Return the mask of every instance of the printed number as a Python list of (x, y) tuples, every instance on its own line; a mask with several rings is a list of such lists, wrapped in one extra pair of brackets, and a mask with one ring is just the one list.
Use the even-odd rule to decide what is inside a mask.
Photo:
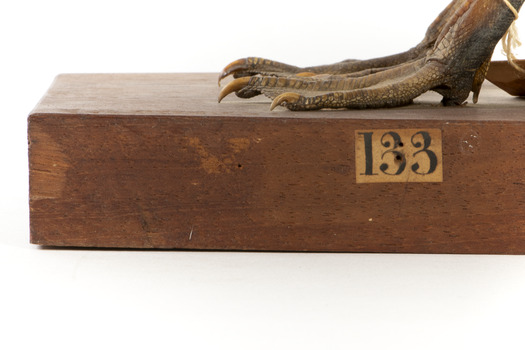
[(367, 132), (363, 133), (359, 133), (359, 135), (363, 135), (364, 139), (365, 161), (365, 173), (360, 174), (362, 175), (366, 175), (368, 176), (377, 175), (379, 174), (373, 172), (373, 166), (374, 162), (373, 157), (373, 147), (372, 140), (373, 132)]
[[(391, 131), (384, 134), (381, 138), (381, 144), (386, 148), (392, 148), (383, 153), (381, 159), (384, 160), (387, 154), (392, 154), (396, 163), (398, 163), (398, 168), (394, 173), (387, 171), (390, 168), (388, 163), (383, 163), (380, 165), (380, 169), (384, 174), (396, 176), (401, 174), (405, 170), (406, 164), (406, 159), (402, 152), (395, 150), (403, 146), (401, 138), (396, 132)], [(386, 141), (390, 138), (392, 138), (393, 143), (391, 145), (390, 141)]]
[[(379, 167), (380, 171), (387, 175), (396, 176), (401, 174), (406, 170), (407, 158), (405, 154), (400, 150), (404, 145), (403, 141), (400, 135), (392, 130), (382, 135), (380, 141), (382, 147), (386, 149), (381, 156), (381, 163)], [(435, 152), (429, 149), (432, 143), (432, 139), (429, 133), (425, 131), (418, 131), (411, 136), (411, 143), (414, 148), (419, 149), (411, 155), (415, 160), (419, 154), (425, 154), (429, 162), (429, 166), (427, 171), (421, 171), (419, 162), (416, 161), (410, 168), (413, 173), (420, 175), (429, 175), (436, 171), (438, 164), (438, 158)], [(374, 167), (373, 132), (364, 132), (358, 134), (363, 136), (364, 141), (365, 161), (365, 172), (360, 175), (370, 176), (379, 175), (378, 173), (374, 173)], [(394, 164), (388, 162), (386, 159), (394, 159)], [(388, 158), (387, 155), (393, 155)]]
[(428, 149), (431, 144), (431, 138), (428, 132), (420, 131), (413, 135), (411, 139), (412, 145), (417, 148), (422, 148), (421, 142), (419, 142), (414, 140), (416, 136), (421, 135), (423, 139), (423, 149), (418, 151), (413, 154), (414, 157), (419, 154), (423, 152), (426, 154), (429, 160), (430, 164), (429, 168), (427, 172), (420, 172), (418, 171), (420, 167), (418, 162), (413, 164), (411, 169), (415, 173), (422, 175), (427, 175), (432, 173), (436, 170), (438, 163), (438, 159), (435, 153)]

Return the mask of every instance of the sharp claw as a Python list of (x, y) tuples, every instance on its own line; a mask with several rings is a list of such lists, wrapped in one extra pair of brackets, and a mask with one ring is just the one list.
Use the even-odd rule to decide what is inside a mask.
[(287, 92), (289, 93), (284, 93), (277, 96), (272, 102), (270, 109), (271, 110), (278, 106), (285, 106), (286, 104), (298, 102), (301, 96), (302, 95), (300, 95), (296, 93)]
[(251, 78), (252, 77), (243, 77), (234, 80), (229, 83), (221, 90), (219, 94), (218, 101), (220, 103), (224, 97), (228, 95), (233, 92), (236, 92), (247, 86)]
[(220, 87), (220, 85), (221, 81), (228, 76), (234, 73), (237, 69), (245, 67), (247, 64), (247, 59), (243, 58), (244, 59), (239, 59), (233, 62), (232, 62), (225, 67), (221, 73), (218, 79), (218, 83)]

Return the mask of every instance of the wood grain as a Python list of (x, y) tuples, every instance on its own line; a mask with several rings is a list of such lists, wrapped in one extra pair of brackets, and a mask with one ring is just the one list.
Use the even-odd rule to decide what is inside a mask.
[[(394, 109), (355, 111), (342, 110), (294, 113), (283, 109), (268, 112), (269, 103), (266, 99), (241, 100), (229, 97), (221, 104), (216, 103), (217, 89), (216, 74), (115, 74), (111, 75), (60, 75), (29, 117), (29, 148), (31, 243), (54, 246), (186, 249), (361, 252), (525, 254), (525, 100), (510, 97), (489, 84), (482, 92), (479, 104), (458, 108), (439, 107), (437, 95), (427, 94), (408, 107)], [(356, 183), (355, 130), (440, 129), (442, 135), (443, 181), (434, 183)]]

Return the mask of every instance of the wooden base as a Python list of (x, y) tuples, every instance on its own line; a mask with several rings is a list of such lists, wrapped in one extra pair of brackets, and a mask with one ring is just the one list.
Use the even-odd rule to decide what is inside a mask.
[(453, 108), (439, 107), (440, 96), (427, 93), (408, 107), (383, 110), (294, 112), (282, 109), (269, 112), (269, 101), (263, 97), (243, 101), (232, 96), (217, 104), (217, 74), (116, 74), (112, 75), (60, 75), (29, 117), (30, 213), (32, 243), (49, 246), (240, 250), (363, 252), (525, 254), (525, 100), (511, 97), (487, 83), (482, 91), (479, 104)]

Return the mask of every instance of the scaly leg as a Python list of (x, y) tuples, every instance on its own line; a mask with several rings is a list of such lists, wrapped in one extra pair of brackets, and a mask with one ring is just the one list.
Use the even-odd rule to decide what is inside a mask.
[[(454, 0), (430, 26), (424, 40), (416, 47), (404, 53), (374, 60), (362, 61), (346, 61), (333, 65), (314, 67), (303, 69), (265, 60), (253, 59), (256, 64), (248, 70), (241, 60), (227, 67), (221, 75), (221, 79), (231, 74), (239, 77), (226, 86), (220, 93), (219, 100), (234, 91), (239, 97), (251, 97), (261, 93), (273, 99), (272, 108), (280, 104), (294, 110), (329, 108), (370, 108), (400, 106), (409, 103), (416, 97), (428, 90), (434, 90), (443, 95), (443, 105), (461, 105), (472, 91), (476, 100), (495, 46), (504, 34), (514, 19), (513, 13), (502, 0)], [(518, 10), (525, 0), (510, 0), (512, 5)], [(272, 70), (266, 67), (279, 67)]]
[(443, 26), (445, 25), (448, 18), (461, 4), (461, 0), (454, 0), (436, 19), (429, 27), (423, 40), (415, 47), (405, 52), (384, 57), (365, 60), (348, 59), (337, 63), (326, 65), (306, 67), (302, 68), (271, 60), (257, 57), (249, 57), (237, 60), (231, 63), (225, 67), (219, 77), (219, 83), (228, 76), (232, 75), (236, 78), (258, 74), (276, 76), (287, 76), (291, 75), (308, 76), (319, 74), (345, 74), (363, 71), (373, 71), (390, 67), (423, 57), (428, 49), (434, 44)]

